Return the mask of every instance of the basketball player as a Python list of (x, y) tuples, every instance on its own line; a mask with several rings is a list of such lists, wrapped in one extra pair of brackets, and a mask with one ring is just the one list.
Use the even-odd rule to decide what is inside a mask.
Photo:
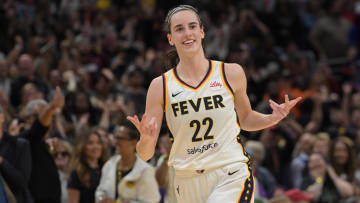
[(273, 110), (272, 114), (267, 115), (252, 111), (246, 91), (246, 78), (242, 67), (237, 64), (231, 64), (209, 60), (205, 57), (202, 42), (205, 36), (203, 24), (196, 9), (187, 5), (181, 5), (168, 12), (165, 22), (168, 33), (167, 37), (170, 45), (175, 46), (179, 59), (178, 64), (172, 69), (152, 81), (148, 90), (145, 113), (140, 121), (137, 116), (127, 118), (139, 129), (141, 137), (137, 145), (137, 153), (142, 159), (147, 160), (153, 156), (164, 112), (166, 121), (174, 140), (170, 154), (168, 164), (175, 169), (174, 185), (177, 202), (185, 203), (253, 202), (254, 181), (248, 156), (240, 142), (240, 129), (251, 131), (260, 130), (275, 125), (286, 116), (301, 98), (290, 100), (285, 94), (285, 103), (278, 104), (270, 100), (270, 105)]

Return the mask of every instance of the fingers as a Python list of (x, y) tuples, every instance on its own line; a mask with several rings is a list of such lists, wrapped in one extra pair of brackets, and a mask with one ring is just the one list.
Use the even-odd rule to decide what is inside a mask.
[(285, 103), (285, 108), (286, 108), (290, 111), (298, 102), (302, 100), (302, 97), (298, 97), (295, 99), (291, 100), (287, 103)]
[(270, 99), (269, 101), (270, 103), (270, 107), (271, 107), (273, 111), (280, 113), (283, 117), (287, 116), (288, 112), (289, 111), (287, 111), (282, 107), (278, 104), (277, 103)]
[(285, 96), (285, 103), (288, 104), (289, 102), (289, 97), (287, 93)]
[(153, 116), (150, 120), (148, 119), (146, 114), (144, 114), (141, 121), (140, 121), (136, 115), (134, 116), (127, 116), (127, 119), (133, 123), (136, 127), (140, 133), (140, 134), (145, 135), (152, 135), (156, 132), (157, 128), (156, 118), (154, 117)]
[(302, 100), (302, 97), (297, 97), (296, 99), (292, 100), (291, 100), (290, 104), (291, 108), (295, 106), (298, 102)]
[(139, 132), (141, 132), (140, 129), (140, 122), (137, 116), (135, 115), (136, 116), (131, 117), (133, 116), (127, 116), (127, 119), (133, 123)]
[(280, 106), (284, 106), (283, 107), (287, 112), (291, 112), (289, 111), (303, 98), (301, 97), (297, 97), (296, 99), (290, 100), (289, 101), (289, 97), (287, 93), (285, 96), (285, 103), (282, 105)]

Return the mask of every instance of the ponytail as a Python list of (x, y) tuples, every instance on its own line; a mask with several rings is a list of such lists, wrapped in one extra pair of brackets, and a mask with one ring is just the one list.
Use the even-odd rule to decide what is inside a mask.
[(166, 70), (168, 70), (175, 67), (179, 62), (180, 60), (177, 52), (176, 49), (173, 49), (171, 50), (166, 54), (165, 59), (165, 66)]

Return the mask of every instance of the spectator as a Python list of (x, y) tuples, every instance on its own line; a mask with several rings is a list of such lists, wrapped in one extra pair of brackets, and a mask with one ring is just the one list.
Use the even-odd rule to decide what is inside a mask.
[(68, 198), (67, 185), (69, 180), (71, 169), (70, 161), (72, 152), (72, 146), (66, 141), (58, 139), (56, 139), (53, 146), (54, 148), (53, 152), (53, 156), (55, 160), (55, 163), (58, 169), (61, 186), (61, 203), (68, 203)]
[(30, 146), (28, 141), (22, 138), (10, 136), (7, 132), (6, 133), (3, 129), (5, 118), (3, 111), (0, 105), (0, 173), (8, 185), (11, 191), (14, 195), (18, 203), (32, 203), (33, 201), (28, 187), (31, 171), (31, 161)]
[(88, 128), (93, 127), (98, 124), (98, 123), (100, 119), (100, 113), (101, 113), (99, 109), (93, 106), (90, 100), (90, 96), (86, 93), (82, 91), (74, 93), (69, 93), (66, 97), (68, 102), (64, 113), (65, 115), (66, 121), (71, 124), (75, 127), (75, 132), (77, 133), (82, 132), (79, 130)]
[(4, 56), (0, 56), (0, 88), (4, 93), (9, 94), (10, 90), (11, 81), (9, 77), (8, 78), (9, 70), (8, 72), (9, 66), (9, 65), (5, 57)]
[(329, 157), (329, 153), (331, 142), (331, 141), (328, 134), (322, 132), (315, 135), (315, 140), (313, 144), (313, 147), (312, 152), (315, 153), (320, 153), (324, 155), (325, 157)]
[(125, 96), (125, 104), (130, 107), (133, 107), (135, 111), (134, 113), (138, 115), (142, 115), (145, 111), (146, 91), (143, 86), (144, 84), (144, 72), (139, 68), (130, 67), (130, 69), (127, 75), (127, 90)]
[(341, 136), (334, 140), (334, 141), (330, 149), (330, 159), (331, 163), (335, 170), (336, 175), (340, 178), (345, 182), (343, 186), (342, 187), (346, 188), (347, 193), (348, 192), (346, 196), (350, 196), (354, 194), (355, 189), (356, 185), (355, 174), (355, 155), (354, 146), (353, 142), (347, 137)]
[(20, 93), (22, 93), (18, 90), (21, 90), (25, 84), (30, 83), (34, 83), (38, 89), (39, 88), (45, 95), (47, 92), (47, 85), (44, 83), (37, 80), (36, 81), (35, 75), (35, 71), (33, 62), (33, 58), (29, 55), (28, 54), (25, 54), (21, 55), (18, 61), (18, 65), (20, 76), (16, 80), (12, 82), (11, 87), (11, 91), (10, 95), (11, 103), (14, 107), (18, 107), (22, 101), (19, 100), (21, 97)]
[(102, 141), (101, 136), (94, 131), (86, 131), (81, 134), (78, 141), (73, 155), (72, 166), (72, 170), (68, 184), (69, 203), (95, 203), (95, 191), (100, 181), (101, 173), (101, 169), (107, 160), (108, 156), (107, 149)]
[(306, 133), (301, 136), (298, 142), (299, 150), (299, 154), (296, 158), (292, 160), (291, 164), (292, 178), (293, 186), (296, 188), (300, 188), (302, 182), (302, 178), (308, 161), (309, 156), (312, 152), (313, 145), (314, 141), (314, 138), (312, 134), (310, 134)]
[(156, 178), (157, 182), (159, 185), (160, 191), (164, 192), (164, 203), (175, 203), (177, 202), (175, 194), (175, 190), (173, 181), (174, 181), (175, 170), (173, 167), (169, 167), (167, 162), (169, 157), (170, 151), (172, 146), (173, 138), (170, 138), (168, 134), (160, 134), (158, 145), (159, 149), (162, 154), (162, 155), (157, 162), (156, 167)]
[(249, 140), (251, 141), (247, 141), (245, 147), (248, 151), (252, 158), (252, 165), (254, 169), (253, 173), (254, 173), (256, 185), (255, 194), (255, 198), (263, 198), (267, 199), (272, 197), (276, 189), (277, 185), (276, 181), (272, 174), (265, 167), (261, 166), (261, 164), (265, 156), (265, 151), (264, 147), (262, 143), (257, 141), (253, 141)]
[(306, 1), (306, 7), (300, 14), (303, 23), (308, 32), (308, 30), (310, 30), (317, 21), (318, 19), (324, 15), (324, 12), (321, 6), (322, 1), (320, 0), (313, 0), (311, 1)]
[(276, 43), (280, 45), (280, 46), (284, 46), (291, 41), (295, 41), (299, 47), (303, 42), (303, 35), (297, 35), (297, 33), (304, 33), (304, 26), (301, 21), (300, 17), (296, 11), (294, 5), (294, 1), (286, 0), (277, 0), (274, 11), (271, 15), (268, 22), (272, 28), (272, 31), (276, 40)]
[(344, 1), (342, 0), (324, 0), (324, 7), (326, 11), (326, 15), (320, 18), (315, 24), (312, 28), (310, 34), (310, 40), (319, 57), (323, 59), (325, 58), (329, 59), (333, 59), (345, 57), (347, 52), (348, 35), (350, 31), (351, 25), (347, 20), (343, 19), (340, 15), (343, 7)]
[(10, 190), (7, 184), (4, 180), (0, 172), (0, 202), (3, 202), (16, 203), (16, 199), (13, 194)]
[(52, 118), (55, 112), (64, 106), (64, 98), (59, 87), (57, 87), (57, 92), (55, 96), (51, 101), (49, 105), (44, 101), (39, 100), (31, 102), (25, 108), (28, 115), (34, 116), (38, 117), (33, 122), (31, 129), (24, 131), (20, 136), (25, 138), (30, 142), (30, 146), (32, 158), (32, 166), (31, 175), (29, 183), (30, 190), (35, 203), (47, 203), (51, 202), (56, 203), (60, 203), (61, 195), (61, 188), (59, 176), (55, 162), (49, 151), (50, 146), (46, 143), (45, 138), (47, 132), (52, 120)]
[(315, 202), (337, 202), (345, 197), (349, 196), (353, 190), (352, 190), (347, 187), (347, 183), (338, 176), (336, 174), (333, 168), (329, 164), (326, 157), (319, 153), (314, 153), (310, 156), (308, 164), (309, 173), (304, 177), (301, 188), (306, 191), (314, 195), (315, 195)]
[(137, 140), (139, 139), (139, 135), (132, 125), (133, 124), (127, 122), (117, 127), (114, 132), (116, 141), (116, 146), (120, 154), (113, 157), (103, 166), (101, 181), (96, 191), (96, 202), (101, 203), (105, 203), (109, 202), (115, 203), (116, 201), (132, 203), (138, 202), (141, 203), (154, 203), (160, 201), (159, 189), (155, 177), (155, 171), (152, 166), (142, 160), (136, 155), (135, 151)]
[(279, 126), (275, 128), (264, 130), (261, 140), (265, 147), (265, 157), (263, 163), (262, 161), (262, 165), (266, 168), (273, 174), (275, 178), (277, 183), (281, 186), (287, 188), (291, 188), (292, 186), (291, 179), (289, 179), (291, 170), (290, 171), (290, 166), (292, 158), (291, 154), (294, 147), (294, 142), (290, 136), (291, 135), (285, 133)]

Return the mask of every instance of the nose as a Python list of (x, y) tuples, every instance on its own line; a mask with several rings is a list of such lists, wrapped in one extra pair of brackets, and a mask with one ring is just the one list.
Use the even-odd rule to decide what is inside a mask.
[(185, 36), (190, 36), (192, 32), (191, 31), (190, 29), (186, 27), (184, 31)]

